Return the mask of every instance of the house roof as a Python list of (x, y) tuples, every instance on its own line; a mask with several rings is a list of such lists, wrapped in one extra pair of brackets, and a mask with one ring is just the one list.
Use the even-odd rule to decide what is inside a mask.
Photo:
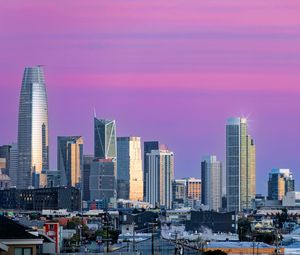
[(37, 239), (37, 237), (29, 233), (28, 230), (30, 230), (30, 229), (17, 223), (10, 219), (0, 215), (0, 230), (1, 228), (0, 235), (0, 240), (3, 239)]

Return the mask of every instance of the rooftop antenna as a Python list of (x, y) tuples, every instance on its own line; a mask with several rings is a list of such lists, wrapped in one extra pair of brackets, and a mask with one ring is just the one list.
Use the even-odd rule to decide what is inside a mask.
[(94, 116), (96, 119), (96, 110), (94, 106)]

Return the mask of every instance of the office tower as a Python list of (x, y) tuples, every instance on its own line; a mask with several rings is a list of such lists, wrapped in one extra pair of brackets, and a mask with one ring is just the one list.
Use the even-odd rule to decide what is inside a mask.
[(90, 181), (90, 176), (91, 164), (94, 158), (94, 156), (92, 155), (84, 155), (83, 158), (83, 166), (82, 185), (83, 195), (82, 199), (85, 201), (90, 201), (90, 189), (89, 185)]
[(61, 171), (55, 170), (48, 170), (46, 171), (47, 181), (47, 188), (51, 188), (63, 186), (62, 184), (61, 186)]
[(227, 210), (239, 212), (240, 211), (251, 208), (251, 201), (255, 196), (255, 183), (256, 161), (256, 150), (253, 139), (251, 137), (248, 133), (248, 124), (246, 118), (229, 118), (226, 127), (226, 175), (227, 197)]
[(13, 143), (11, 144), (10, 153), (10, 161), (9, 172), (9, 176), (11, 179), (11, 185), (12, 187), (16, 187), (17, 186), (18, 170), (18, 147), (17, 143)]
[(45, 187), (45, 179), (42, 178), (42, 170), (49, 170), (48, 141), (48, 110), (46, 89), (43, 69), (40, 65), (33, 67), (26, 67), (24, 72), (20, 97), (18, 129), (18, 174), (17, 187), (21, 189), (36, 186)]
[(9, 175), (10, 161), (10, 153), (11, 145), (2, 145), (4, 146), (0, 146), (0, 159), (5, 159), (5, 165), (2, 170), (2, 173), (8, 175)]
[(148, 160), (147, 153), (149, 153), (153, 150), (159, 150), (159, 142), (157, 141), (145, 141), (144, 144), (144, 164), (143, 181), (143, 189), (144, 201), (146, 201), (146, 181), (148, 177), (149, 169), (149, 165)]
[(90, 177), (90, 200), (92, 201), (99, 200), (103, 200), (106, 208), (109, 203), (113, 203), (115, 201), (116, 197), (116, 163), (115, 159), (94, 159), (91, 164)]
[(94, 121), (94, 156), (97, 158), (107, 159), (112, 158), (116, 159), (117, 155), (116, 131), (116, 124), (114, 120), (97, 119), (95, 116)]
[(11, 186), (11, 178), (9, 176), (2, 172), (2, 170), (0, 167), (0, 190), (9, 189)]
[(187, 200), (187, 183), (186, 179), (177, 179), (173, 181), (173, 192), (172, 190), (173, 198), (173, 208), (181, 208), (186, 206)]
[(147, 154), (148, 172), (146, 182), (146, 201), (155, 206), (165, 207), (167, 209), (172, 209), (172, 183), (174, 179), (174, 155), (172, 151), (160, 149), (158, 150), (151, 150), (151, 152)]
[(202, 184), (201, 179), (193, 178), (188, 178), (186, 179), (187, 183), (187, 198), (196, 201), (201, 201), (201, 188)]
[(117, 167), (118, 171), (117, 172), (118, 194), (118, 198), (127, 199), (135, 201), (143, 201), (143, 179), (142, 160), (141, 141), (141, 137), (118, 137), (117, 140)]
[(57, 139), (57, 168), (61, 173), (61, 177), (62, 185), (67, 186), (77, 187), (81, 187), (81, 175), (83, 167), (83, 138), (80, 136), (59, 136)]
[(201, 164), (201, 168), (202, 190), (202, 204), (207, 205), (210, 211), (211, 210), (218, 211), (222, 206), (222, 171), (221, 162), (217, 160), (217, 157), (213, 155), (209, 156), (207, 156), (203, 157)]
[(295, 185), (292, 173), (289, 169), (272, 169), (270, 173), (269, 172), (268, 189), (268, 199), (271, 200), (282, 200), (286, 193), (290, 191), (294, 191), (294, 187)]

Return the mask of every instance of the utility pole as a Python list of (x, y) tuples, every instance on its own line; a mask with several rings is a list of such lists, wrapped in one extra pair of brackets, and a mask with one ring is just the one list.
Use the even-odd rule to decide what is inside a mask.
[(155, 252), (154, 247), (155, 249), (154, 243), (155, 239), (154, 238), (154, 231), (155, 225), (158, 223), (156, 223), (152, 222), (154, 223), (150, 223), (148, 224), (152, 226), (152, 231), (151, 246), (151, 254), (154, 255), (155, 255)]
[(135, 224), (134, 220), (132, 224), (133, 226), (133, 252), (136, 252), (136, 248), (135, 237)]

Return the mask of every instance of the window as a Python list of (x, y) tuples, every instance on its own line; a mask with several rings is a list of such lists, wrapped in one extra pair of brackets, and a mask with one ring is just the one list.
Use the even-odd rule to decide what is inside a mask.
[(32, 248), (15, 248), (14, 251), (14, 255), (32, 255)]

